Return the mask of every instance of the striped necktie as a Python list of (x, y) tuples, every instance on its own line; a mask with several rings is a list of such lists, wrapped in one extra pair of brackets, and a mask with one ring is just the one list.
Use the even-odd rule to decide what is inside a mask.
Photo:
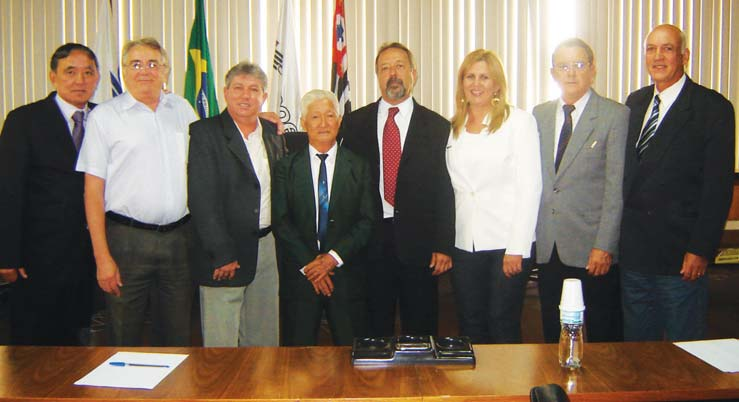
[(640, 158), (649, 145), (649, 143), (654, 136), (657, 130), (659, 115), (659, 105), (661, 101), (658, 95), (655, 95), (652, 111), (641, 133), (636, 145), (638, 156)]

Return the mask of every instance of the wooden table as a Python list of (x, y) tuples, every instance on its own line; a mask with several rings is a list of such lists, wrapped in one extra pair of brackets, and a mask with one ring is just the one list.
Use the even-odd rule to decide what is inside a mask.
[[(723, 373), (671, 344), (655, 343), (638, 343), (585, 344), (584, 369), (571, 373), (558, 367), (556, 345), (494, 345), (476, 346), (477, 367), (473, 369), (424, 366), (407, 366), (377, 369), (353, 368), (350, 363), (350, 348), (338, 347), (291, 348), (218, 348), (0, 347), (0, 399), (19, 401), (28, 400), (62, 400), (68, 398), (91, 401), (141, 400), (200, 401), (306, 401), (350, 399), (354, 402), (367, 401), (436, 401), (443, 402), (495, 400), (528, 401), (530, 387), (554, 382), (567, 389), (572, 401), (665, 401), (739, 398), (739, 374)], [(77, 386), (72, 384), (117, 351), (149, 351), (190, 354), (188, 358), (153, 390), (140, 390)]]

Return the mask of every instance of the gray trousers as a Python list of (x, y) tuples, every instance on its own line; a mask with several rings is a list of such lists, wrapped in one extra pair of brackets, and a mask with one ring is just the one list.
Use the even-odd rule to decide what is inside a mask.
[(106, 219), (106, 233), (111, 254), (118, 265), (123, 285), (120, 289), (122, 295), (116, 296), (106, 293), (106, 301), (109, 313), (111, 341), (114, 346), (141, 346), (143, 342), (142, 331), (151, 293), (156, 297), (158, 309), (152, 312), (152, 327), (160, 331), (151, 343), (155, 345), (160, 343), (164, 346), (191, 346), (191, 302), (192, 286), (190, 274), (188, 252), (192, 238), (191, 224), (187, 223), (171, 231), (164, 233), (130, 227)]
[(279, 279), (275, 250), (275, 240), (271, 233), (259, 240), (255, 279), (249, 285), (241, 287), (216, 287), (200, 286), (201, 325), (204, 346), (232, 347), (243, 346), (279, 346), (279, 299), (278, 295)]

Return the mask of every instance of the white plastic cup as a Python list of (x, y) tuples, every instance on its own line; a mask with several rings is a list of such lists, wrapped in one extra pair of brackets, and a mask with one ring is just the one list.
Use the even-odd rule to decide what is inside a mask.
[(561, 299), (559, 307), (560, 311), (581, 312), (585, 310), (581, 281), (578, 279), (570, 278), (564, 280), (563, 283)]

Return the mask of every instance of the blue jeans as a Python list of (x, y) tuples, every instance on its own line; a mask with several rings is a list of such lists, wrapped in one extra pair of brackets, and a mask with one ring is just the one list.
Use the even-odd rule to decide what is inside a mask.
[(522, 263), (522, 272), (510, 278), (505, 277), (502, 267), (505, 250), (479, 251), (471, 253), (455, 248), (453, 255), (454, 266), (451, 271), (460, 328), (460, 335), (469, 336), (473, 343), (521, 343), (521, 318), (525, 289), (531, 269), (531, 259), (524, 259)]
[(624, 317), (624, 341), (662, 341), (665, 337), (669, 341), (682, 341), (704, 339), (708, 298), (708, 277), (703, 276), (694, 281), (684, 281), (681, 276), (647, 274), (621, 268), (621, 280)]

